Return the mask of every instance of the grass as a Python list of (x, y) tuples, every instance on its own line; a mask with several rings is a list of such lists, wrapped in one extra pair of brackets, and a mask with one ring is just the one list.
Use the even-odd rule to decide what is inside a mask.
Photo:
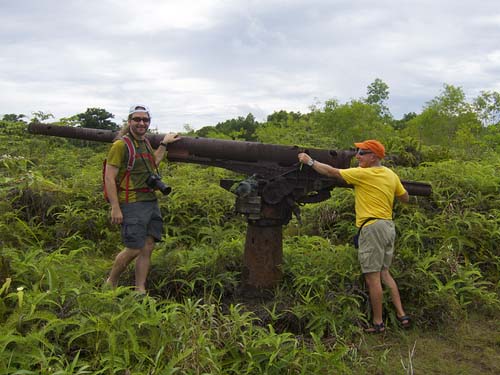
[[(131, 290), (134, 274), (132, 266), (123, 276), (118, 290), (101, 290), (101, 285), (119, 246), (119, 231), (109, 224), (107, 207), (103, 205), (100, 183), (101, 162), (106, 152), (98, 148), (77, 146), (57, 140), (26, 139), (21, 131), (16, 139), (9, 136), (0, 146), (0, 242), (0, 374), (114, 373), (123, 374), (357, 374), (500, 374), (500, 332), (499, 269), (500, 212), (498, 162), (443, 161), (401, 171), (404, 178), (432, 182), (434, 195), (409, 206), (396, 206), (398, 231), (397, 257), (393, 269), (408, 312), (417, 324), (407, 332), (394, 327), (395, 313), (386, 298), (388, 332), (380, 337), (362, 333), (360, 326), (369, 316), (366, 291), (355, 252), (350, 243), (354, 231), (352, 190), (336, 189), (329, 201), (303, 207), (303, 226), (288, 225), (284, 232), (284, 279), (274, 293), (251, 297), (240, 292), (241, 262), (246, 224), (232, 213), (234, 198), (217, 184), (227, 172), (188, 165), (169, 165), (164, 175), (175, 191), (161, 202), (167, 229), (164, 241), (155, 252), (148, 280), (150, 296), (139, 299)], [(17, 147), (6, 146), (13, 139)], [(490, 311), (486, 317), (476, 311)]]
[(365, 360), (364, 372), (358, 373), (375, 374), (410, 374), (469, 375), (500, 374), (500, 312), (497, 316), (487, 317), (477, 314), (472, 315), (466, 320), (457, 325), (447, 325), (439, 327), (435, 330), (422, 331), (417, 328), (413, 328), (408, 331), (390, 330), (383, 336), (364, 336), (359, 347), (360, 354)]

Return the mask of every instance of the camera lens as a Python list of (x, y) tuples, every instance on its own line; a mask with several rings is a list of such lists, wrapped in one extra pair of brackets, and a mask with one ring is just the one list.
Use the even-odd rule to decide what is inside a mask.
[(150, 175), (146, 181), (146, 184), (151, 188), (155, 190), (159, 190), (163, 195), (168, 195), (171, 191), (171, 187), (170, 187), (161, 181), (161, 177), (159, 175), (153, 174), (151, 175)]
[(159, 180), (157, 182), (158, 191), (159, 189), (163, 195), (167, 195), (170, 194), (172, 188), (162, 182), (163, 181)]

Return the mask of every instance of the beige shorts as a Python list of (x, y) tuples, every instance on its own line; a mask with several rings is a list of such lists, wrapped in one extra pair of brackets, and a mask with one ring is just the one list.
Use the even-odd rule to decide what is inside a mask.
[(395, 227), (392, 220), (384, 220), (378, 219), (372, 224), (366, 225), (362, 228), (359, 239), (358, 259), (363, 273), (379, 272), (390, 267), (392, 260), (394, 251), (395, 231)]

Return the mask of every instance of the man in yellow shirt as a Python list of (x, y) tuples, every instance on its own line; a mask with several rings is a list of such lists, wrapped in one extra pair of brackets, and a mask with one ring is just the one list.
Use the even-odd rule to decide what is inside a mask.
[(309, 155), (302, 153), (298, 154), (299, 161), (311, 167), (317, 172), (327, 176), (339, 178), (354, 186), (355, 200), (356, 225), (360, 229), (358, 256), (368, 289), (372, 308), (372, 326), (365, 331), (372, 333), (379, 333), (385, 331), (382, 313), (382, 301), (383, 297), (382, 282), (390, 289), (391, 298), (401, 325), (406, 329), (410, 324), (410, 318), (405, 314), (397, 285), (389, 271), (393, 256), (395, 236), (395, 229), (392, 216), (394, 197), (406, 204), (409, 200), (409, 195), (402, 185), (398, 176), (391, 170), (381, 165), (381, 161), (385, 156), (385, 148), (378, 140), (367, 140), (354, 145), (359, 149), (356, 156), (360, 167), (345, 169), (338, 169), (326, 164), (313, 160)]

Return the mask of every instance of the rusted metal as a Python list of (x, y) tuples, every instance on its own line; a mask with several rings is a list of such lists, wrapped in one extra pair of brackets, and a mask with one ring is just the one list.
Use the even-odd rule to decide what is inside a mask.
[(271, 288), (278, 284), (282, 277), (283, 252), (282, 249), (282, 225), (262, 227), (249, 223), (247, 227), (244, 255), (244, 262), (242, 282), (244, 287), (249, 286), (255, 288)]
[[(301, 152), (307, 152), (313, 159), (342, 169), (349, 168), (355, 152), (354, 150), (329, 150), (279, 145), (266, 144), (254, 142), (214, 139), (183, 136), (179, 141), (169, 145), (167, 160), (175, 162), (192, 163), (219, 167), (248, 175), (258, 174), (260, 178), (270, 180), (265, 190), (269, 192), (274, 188), (282, 188), (284, 179), (289, 181), (294, 179), (308, 181), (304, 188), (309, 191), (316, 191), (336, 187), (352, 187), (340, 180), (324, 177), (310, 168), (298, 169), (297, 154)], [(112, 143), (118, 136), (118, 131), (63, 126), (39, 123), (31, 123), (28, 127), (29, 133)], [(428, 196), (432, 193), (430, 184), (408, 181), (401, 181), (410, 195)], [(157, 147), (164, 138), (164, 134), (149, 134), (147, 136), (153, 147)]]
[(430, 196), (432, 192), (432, 188), (430, 184), (426, 183), (410, 181), (405, 180), (401, 180), (401, 182), (407, 191), (409, 195), (422, 196)]
[(55, 124), (33, 123), (28, 124), (28, 131), (33, 134), (45, 135), (86, 140), (104, 142), (111, 143), (118, 135), (118, 131), (96, 129), (76, 127), (53, 125)]
[[(339, 168), (348, 168), (351, 160), (355, 153), (351, 150), (343, 151), (316, 149), (306, 149), (295, 146), (276, 145), (253, 142), (215, 139), (183, 136), (180, 140), (169, 145), (167, 159), (174, 162), (192, 163), (219, 167), (248, 175), (257, 174), (265, 178), (269, 178), (285, 173), (297, 165), (297, 153), (306, 151), (315, 159)], [(54, 124), (32, 123), (28, 125), (28, 131), (33, 134), (55, 136), (103, 142), (111, 142), (118, 137), (118, 131), (52, 125)], [(164, 138), (164, 134), (148, 134), (147, 136), (152, 146), (156, 148)]]
[[(321, 175), (308, 166), (300, 166), (297, 157), (298, 152), (307, 152), (313, 159), (341, 169), (349, 168), (355, 154), (355, 150), (330, 150), (306, 148), (241, 141), (213, 139), (183, 136), (180, 140), (168, 146), (167, 159), (172, 162), (193, 163), (224, 168), (250, 177), (243, 181), (221, 180), (221, 186), (236, 194), (235, 210), (246, 216), (248, 223), (244, 256), (244, 273), (243, 284), (259, 288), (273, 287), (281, 279), (282, 249), (282, 226), (287, 224), (294, 214), (300, 221), (299, 204), (320, 202), (329, 198), (331, 190), (336, 187), (353, 188), (340, 179), (330, 178)], [(111, 142), (119, 136), (117, 131), (59, 126), (51, 124), (33, 123), (28, 126), (29, 133), (105, 142)], [(432, 190), (430, 184), (408, 181), (401, 181), (410, 195), (430, 196)], [(146, 135), (154, 148), (158, 147), (164, 137), (163, 133)]]

